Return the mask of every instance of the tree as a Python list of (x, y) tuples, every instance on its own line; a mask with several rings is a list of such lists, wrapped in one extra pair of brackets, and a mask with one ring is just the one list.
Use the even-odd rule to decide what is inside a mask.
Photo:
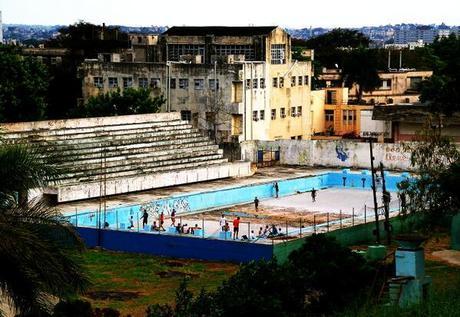
[(230, 110), (225, 102), (223, 97), (223, 93), (221, 89), (217, 89), (217, 91), (215, 90), (210, 91), (206, 96), (205, 111), (205, 117), (200, 117), (201, 123), (202, 125), (206, 126), (210, 136), (217, 143), (221, 143), (224, 137), (221, 135), (219, 135), (219, 130), (222, 126), (227, 125), (229, 129), (231, 125), (227, 122), (230, 115)]
[(2, 263), (2, 269), (0, 273), (0, 291), (22, 315), (33, 314), (49, 309), (51, 295), (60, 298), (73, 295), (77, 292), (84, 290), (88, 282), (78, 259), (78, 255), (83, 249), (83, 243), (67, 220), (57, 211), (42, 201), (20, 202), (17, 197), (19, 192), (43, 186), (48, 183), (56, 180), (62, 171), (51, 164), (52, 158), (47, 157), (43, 150), (23, 145), (0, 144), (0, 194), (0, 256)]
[(31, 58), (20, 56), (17, 50), (13, 48), (0, 45), (0, 122), (11, 122), (39, 120), (45, 118), (46, 109), (47, 107), (46, 96), (48, 85), (48, 76), (45, 66), (41, 63)]
[(361, 103), (364, 91), (371, 91), (380, 85), (380, 79), (378, 75), (376, 53), (371, 50), (363, 48), (357, 48), (359, 49), (352, 50), (347, 53), (344, 60), (342, 71), (343, 80), (346, 86), (350, 88), (355, 84), (357, 88), (358, 103)]
[(320, 73), (322, 67), (333, 68), (337, 66), (341, 68), (345, 57), (348, 50), (359, 48), (368, 48), (370, 41), (363, 33), (354, 30), (337, 28), (332, 30), (329, 32), (308, 40), (305, 44), (307, 48), (314, 49), (315, 53), (315, 61), (316, 66), (315, 69)]
[(140, 89), (128, 88), (123, 90), (123, 93), (119, 90), (98, 95), (98, 96), (90, 98), (84, 107), (80, 107), (74, 115), (87, 117), (102, 116), (125, 115), (133, 114), (154, 113), (158, 112), (165, 101), (164, 96), (154, 97), (152, 98), (148, 89)]
[(333, 238), (322, 235), (314, 235), (309, 237), (301, 248), (291, 254), (287, 263), (280, 265), (276, 260), (252, 262), (242, 265), (236, 274), (226, 281), (213, 292), (202, 292), (194, 298), (186, 288), (186, 284), (181, 284), (176, 294), (176, 309), (168, 305), (158, 305), (150, 306), (147, 315), (151, 317), (205, 317), (232, 316), (236, 313), (241, 316), (316, 316), (331, 315), (336, 312), (368, 290), (376, 272), (361, 256), (342, 246)]
[(442, 113), (450, 116), (453, 112), (460, 111), (460, 38), (453, 34), (450, 36), (446, 38), (436, 39), (434, 43), (430, 46), (432, 66), (434, 72), (433, 76), (421, 83), (421, 93), (420, 100), (429, 106), (431, 111), (435, 113)]

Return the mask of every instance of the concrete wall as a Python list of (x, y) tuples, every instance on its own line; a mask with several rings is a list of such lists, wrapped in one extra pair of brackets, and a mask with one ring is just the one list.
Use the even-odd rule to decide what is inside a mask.
[(101, 117), (57, 120), (50, 120), (26, 122), (6, 123), (0, 123), (0, 130), (4, 130), (6, 132), (21, 132), (37, 130), (52, 129), (67, 129), (92, 127), (108, 125), (131, 124), (149, 122), (156, 122), (176, 120), (180, 119), (180, 113), (176, 112), (170, 113), (159, 113), (151, 114), (131, 115), (121, 116)]
[(45, 193), (54, 194), (58, 193), (58, 202), (71, 201), (98, 197), (102, 194), (111, 195), (132, 192), (177, 185), (211, 180), (230, 177), (243, 177), (253, 175), (249, 162), (234, 162), (218, 165), (213, 165), (206, 167), (195, 168), (184, 170), (180, 170), (163, 173), (146, 174), (139, 176), (126, 177), (107, 180), (102, 187), (100, 182), (96, 182), (76, 184), (61, 186), (56, 189), (49, 190)]
[[(180, 258), (187, 258), (218, 261), (228, 261), (240, 263), (248, 262), (254, 260), (268, 260), (272, 257), (273, 251), (272, 245), (268, 245), (244, 242), (209, 239), (204, 239), (196, 237), (189, 237), (120, 231), (106, 230), (99, 230), (101, 247), (109, 250), (147, 254)], [(93, 228), (77, 228), (77, 231), (84, 241), (87, 247), (95, 247), (98, 243), (98, 230)]]
[[(370, 163), (369, 144), (364, 142), (358, 142), (351, 140), (336, 140), (332, 141), (320, 140), (282, 140), (278, 141), (249, 141), (241, 143), (241, 147), (242, 159), (253, 162), (257, 162), (257, 150), (261, 149), (276, 148), (280, 147), (280, 163), (286, 165), (293, 165), (333, 167), (370, 168)], [(401, 144), (382, 144), (378, 143), (374, 145), (374, 155), (376, 164), (383, 162), (384, 166), (389, 169), (400, 170), (410, 170), (410, 153), (404, 152)]]

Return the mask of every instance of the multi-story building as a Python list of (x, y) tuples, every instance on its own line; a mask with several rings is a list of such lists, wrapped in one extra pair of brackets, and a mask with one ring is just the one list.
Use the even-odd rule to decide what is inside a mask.
[[(378, 74), (380, 78), (380, 86), (372, 91), (364, 91), (362, 100), (369, 104), (378, 104), (411, 103), (418, 102), (420, 94), (418, 88), (418, 84), (432, 75), (433, 71), (423, 71), (400, 69), (402, 70), (388, 71), (380, 71)], [(319, 75), (319, 80), (322, 81), (325, 87), (342, 87), (343, 85), (341, 71), (334, 69), (325, 69), (321, 75)], [(349, 91), (349, 98), (351, 103), (358, 98), (356, 84)]]
[(83, 81), (83, 100), (101, 93), (131, 87), (140, 87), (150, 89), (153, 96), (163, 95), (167, 100), (161, 111), (180, 111), (183, 118), (191, 121), (196, 127), (213, 135), (220, 141), (238, 140), (309, 139), (311, 132), (310, 104), (311, 68), (311, 61), (300, 62), (291, 60), (291, 38), (285, 30), (275, 26), (267, 27), (172, 27), (159, 36), (151, 62), (115, 62), (87, 61), (81, 65), (80, 73)]

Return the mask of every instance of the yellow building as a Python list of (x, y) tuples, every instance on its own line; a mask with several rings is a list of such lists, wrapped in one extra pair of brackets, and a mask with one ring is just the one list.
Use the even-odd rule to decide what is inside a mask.
[(373, 106), (359, 105), (352, 105), (348, 104), (348, 88), (326, 88), (321, 90), (312, 91), (312, 116), (313, 120), (312, 125), (312, 130), (315, 138), (319, 138), (323, 136), (341, 136), (346, 135), (355, 136), (359, 136), (361, 131), (361, 110), (371, 110)]
[(310, 100), (311, 72), (311, 61), (301, 62), (291, 60), (291, 38), (285, 30), (275, 26), (266, 27), (172, 27), (159, 36), (156, 45), (150, 45), (149, 51), (154, 54), (152, 63), (124, 63), (89, 61), (82, 64), (80, 71), (83, 83), (83, 101), (97, 94), (118, 89), (143, 87), (151, 90), (153, 96), (164, 95), (168, 100), (162, 111), (180, 111), (184, 119), (189, 120), (199, 129), (217, 137), (218, 141), (228, 141), (290, 139), (309, 139), (311, 134)]

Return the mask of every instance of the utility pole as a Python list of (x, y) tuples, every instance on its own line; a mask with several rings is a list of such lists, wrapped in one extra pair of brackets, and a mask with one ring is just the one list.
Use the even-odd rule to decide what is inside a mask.
[(390, 194), (386, 189), (385, 181), (384, 168), (382, 161), (380, 164), (380, 169), (382, 181), (382, 187), (383, 199), (385, 215), (385, 223), (384, 227), (387, 234), (387, 244), (390, 245), (391, 243), (391, 231), (389, 217), (389, 205), (391, 198)]
[(372, 176), (372, 185), (373, 195), (374, 205), (375, 223), (376, 227), (375, 230), (376, 240), (379, 245), (381, 243), (380, 238), (379, 225), (379, 221), (378, 208), (376, 192), (375, 173), (374, 166), (373, 145), (372, 139), (371, 138), (369, 139), (370, 149), (371, 170)]

